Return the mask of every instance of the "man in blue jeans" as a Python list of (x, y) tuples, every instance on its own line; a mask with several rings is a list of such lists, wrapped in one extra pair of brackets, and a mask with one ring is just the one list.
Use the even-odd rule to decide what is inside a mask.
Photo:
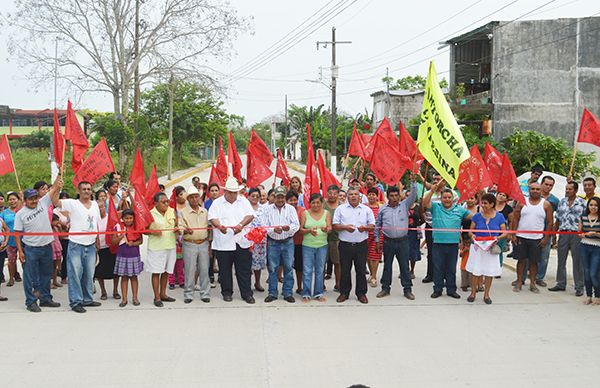
[(86, 313), (85, 307), (92, 307), (101, 306), (99, 302), (93, 301), (93, 292), (94, 274), (98, 241), (98, 225), (101, 219), (98, 204), (93, 198), (92, 183), (83, 181), (78, 184), (77, 189), (80, 199), (68, 199), (56, 200), (54, 204), (70, 214), (70, 232), (85, 232), (86, 234), (77, 235), (69, 234), (69, 243), (67, 255), (67, 263), (69, 276), (68, 289), (70, 306), (73, 311), (79, 313)]
[(267, 232), (267, 246), (269, 278), (268, 279), (268, 295), (265, 299), (266, 304), (275, 300), (278, 298), (278, 276), (277, 272), (280, 265), (284, 267), (284, 279), (282, 293), (285, 301), (292, 303), (296, 302), (293, 296), (293, 286), (294, 282), (293, 275), (294, 248), (293, 235), (299, 230), (299, 221), (297, 215), (296, 209), (292, 206), (286, 203), (286, 197), (287, 191), (284, 186), (279, 186), (274, 190), (275, 198), (274, 204), (266, 205), (261, 215), (260, 225), (268, 227)]
[[(37, 235), (26, 235), (15, 239), (20, 261), (23, 266), (23, 283), (26, 300), (25, 302), (28, 312), (41, 312), (40, 307), (59, 307), (60, 303), (54, 302), (50, 290), (50, 284), (53, 266), (53, 258), (52, 243), (55, 238), (51, 235)], [(62, 180), (59, 174), (53, 186), (47, 194), (40, 198), (37, 190), (29, 189), (24, 191), (25, 206), (15, 216), (15, 232), (34, 233), (52, 233), (52, 229), (49, 214), (49, 209), (54, 200), (58, 200), (58, 195), (62, 186)], [(38, 282), (36, 288), (39, 292), (40, 305), (37, 304), (38, 298), (34, 292), (34, 284)]]
[[(460, 232), (456, 231), (442, 231), (439, 229), (447, 229), (460, 230), (463, 220), (468, 220), (472, 217), (468, 210), (453, 203), (453, 192), (449, 189), (440, 190), (445, 186), (445, 181), (441, 179), (425, 196), (423, 200), (423, 205), (425, 209), (431, 209), (433, 234), (433, 248), (432, 257), (434, 266), (433, 277), (434, 284), (431, 298), (437, 298), (442, 295), (443, 288), (446, 287), (447, 295), (456, 299), (460, 299), (460, 295), (456, 292), (457, 288), (456, 283), (456, 272), (458, 253), (458, 247), (460, 240)], [(441, 190), (441, 203), (432, 203), (431, 199), (432, 193)]]
[(378, 298), (384, 297), (390, 295), (394, 257), (397, 259), (400, 267), (401, 283), (404, 290), (404, 296), (410, 300), (414, 300), (415, 296), (412, 292), (412, 283), (409, 262), (408, 217), (408, 212), (416, 199), (417, 193), (416, 185), (414, 181), (414, 175), (412, 175), (412, 183), (409, 196), (400, 203), (400, 189), (395, 186), (389, 187), (387, 191), (388, 204), (382, 207), (379, 211), (376, 221), (376, 226), (374, 233), (377, 246), (377, 251), (381, 253), (383, 245), (384, 263), (383, 274), (381, 280), (382, 289), (377, 295)]

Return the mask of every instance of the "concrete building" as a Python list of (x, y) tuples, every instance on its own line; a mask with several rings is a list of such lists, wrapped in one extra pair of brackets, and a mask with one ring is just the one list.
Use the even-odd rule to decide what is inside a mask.
[[(0, 105), (0, 134), (7, 134), (9, 138), (17, 138), (31, 133), (37, 130), (52, 130), (54, 125), (54, 110), (49, 108), (40, 110), (22, 109), (12, 109), (5, 105)], [(76, 115), (79, 122), (86, 131), (89, 117), (83, 115), (80, 111), (76, 111)], [(58, 109), (58, 114), (61, 127), (64, 127), (66, 115), (67, 111)]]
[[(599, 17), (548, 20), (493, 22), (446, 41), (450, 48), (450, 69), (451, 107), (455, 113), (475, 113), (489, 116), (492, 120), (492, 133), (497, 140), (509, 135), (517, 128), (524, 130), (536, 130), (551, 136), (564, 138), (569, 144), (573, 144), (584, 106), (596, 114), (600, 114), (600, 25)], [(580, 149), (587, 150), (584, 144)]]
[(373, 128), (377, 128), (385, 116), (387, 117), (394, 130), (398, 131), (400, 120), (407, 126), (409, 121), (421, 113), (424, 94), (424, 90), (390, 90), (389, 94), (385, 91), (378, 91), (372, 94), (373, 102)]

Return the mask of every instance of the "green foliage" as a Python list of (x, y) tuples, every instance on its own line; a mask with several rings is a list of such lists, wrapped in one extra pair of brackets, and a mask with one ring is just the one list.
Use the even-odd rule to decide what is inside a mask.
[[(536, 131), (524, 131), (517, 129), (511, 135), (502, 140), (502, 144), (506, 148), (517, 175), (519, 175), (529, 170), (536, 165), (540, 165), (546, 170), (566, 176), (568, 175), (572, 159), (573, 152), (573, 148), (567, 145), (564, 139), (546, 136)], [(597, 176), (600, 172), (600, 169), (591, 166), (596, 157), (594, 153), (586, 153), (577, 151), (573, 175), (573, 179), (580, 179), (587, 171)]]
[[(427, 78), (420, 75), (413, 76), (408, 76), (398, 79), (394, 81), (394, 78), (389, 76), (382, 78), (382, 82), (389, 84), (391, 90), (421, 90), (425, 89)], [(439, 82), (440, 88), (448, 88), (448, 83), (446, 79), (442, 78)]]
[(50, 144), (53, 134), (51, 130), (44, 129), (42, 130), (37, 130), (19, 139), (15, 143), (15, 147), (22, 148), (49, 148)]
[(141, 97), (141, 111), (146, 120), (149, 133), (160, 134), (162, 139), (166, 139), (168, 131), (170, 94), (173, 93), (173, 133), (174, 159), (180, 159), (184, 144), (212, 144), (213, 137), (223, 136), (227, 135), (227, 126), (230, 118), (223, 109), (223, 102), (216, 98), (209, 89), (199, 84), (176, 80), (171, 83), (157, 85), (152, 89), (143, 93)]

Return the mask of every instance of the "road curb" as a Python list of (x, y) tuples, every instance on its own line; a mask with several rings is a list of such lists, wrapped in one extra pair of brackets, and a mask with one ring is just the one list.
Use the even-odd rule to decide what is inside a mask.
[(194, 175), (211, 166), (211, 162), (205, 162), (178, 177), (166, 182), (165, 184), (165, 188), (173, 186), (182, 181)]

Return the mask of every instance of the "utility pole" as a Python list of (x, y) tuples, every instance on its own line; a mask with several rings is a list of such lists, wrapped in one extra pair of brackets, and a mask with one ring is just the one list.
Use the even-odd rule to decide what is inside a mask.
[[(139, 105), (140, 93), (139, 70), (139, 30), (140, 22), (139, 18), (140, 4), (140, 0), (135, 0), (135, 18), (134, 41), (134, 52), (136, 64), (134, 72), (134, 112), (136, 116), (134, 124), (134, 129), (137, 136), (138, 130), (138, 123)], [(170, 178), (170, 171), (169, 173), (169, 180)]]
[(287, 148), (287, 139), (289, 138), (288, 119), (288, 110), (287, 93), (285, 96), (285, 112), (284, 133), (283, 135), (284, 139), (284, 158), (287, 158), (288, 153)]
[(337, 136), (336, 127), (337, 116), (336, 103), (336, 92), (337, 86), (338, 68), (336, 64), (336, 44), (346, 44), (353, 43), (350, 41), (336, 41), (335, 31), (336, 31), (335, 27), (332, 27), (332, 37), (331, 41), (317, 41), (317, 50), (321, 44), (325, 49), (329, 43), (332, 47), (331, 86), (332, 97), (331, 108), (331, 125), (332, 129), (331, 138), (331, 164), (330, 168), (333, 174), (336, 175), (337, 159), (337, 143), (336, 134)]

